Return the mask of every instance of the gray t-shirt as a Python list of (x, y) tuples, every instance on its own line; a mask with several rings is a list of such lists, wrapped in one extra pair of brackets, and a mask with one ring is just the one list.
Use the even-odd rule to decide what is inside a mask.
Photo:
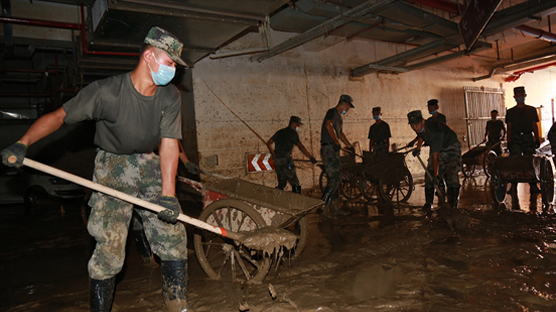
[[(336, 142), (330, 136), (326, 127), (327, 120), (331, 120), (337, 136), (338, 136), (342, 133), (343, 125), (343, 121), (341, 116), (335, 107), (328, 110), (323, 121), (321, 129), (321, 145), (326, 144), (333, 144)], [(339, 139), (339, 137), (336, 138)]]
[(154, 96), (144, 96), (137, 91), (131, 82), (131, 72), (94, 82), (82, 90), (72, 99), (64, 104), (63, 108), (66, 113), (64, 123), (71, 124), (86, 120), (96, 120), (96, 131), (94, 141), (95, 145), (106, 151), (117, 154), (150, 153), (159, 145), (161, 138), (181, 139), (181, 103), (180, 94), (174, 85), (158, 86)]

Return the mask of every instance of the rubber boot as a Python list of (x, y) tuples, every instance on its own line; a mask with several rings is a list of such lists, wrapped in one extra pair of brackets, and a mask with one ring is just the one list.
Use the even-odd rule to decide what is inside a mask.
[(112, 305), (114, 296), (115, 282), (116, 278), (113, 277), (108, 279), (103, 280), (89, 279), (90, 299), (90, 312), (110, 312)]
[(459, 202), (459, 194), (460, 188), (458, 187), (449, 187), (446, 196), (447, 194), (447, 200), (450, 207), (451, 208), (456, 210)]
[(428, 217), (432, 212), (432, 206), (433, 204), (435, 191), (434, 188), (425, 188), (425, 196), (426, 202), (423, 206), (422, 209)]
[(301, 194), (301, 186), (299, 185), (297, 186), (292, 186), (292, 192), (297, 194)]
[(328, 206), (333, 199), (334, 199), (335, 195), (335, 193), (333, 189), (326, 189), (326, 190), (321, 198), (322, 201), (324, 201), (325, 206)]
[(187, 260), (175, 260), (173, 261), (161, 261), (162, 285), (162, 291), (165, 303), (169, 312), (192, 312), (192, 310), (188, 308), (187, 299)]

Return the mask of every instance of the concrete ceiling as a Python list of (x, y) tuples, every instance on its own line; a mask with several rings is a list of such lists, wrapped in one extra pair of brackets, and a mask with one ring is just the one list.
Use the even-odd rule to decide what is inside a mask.
[[(16, 0), (1, 0), (3, 12), (0, 21), (3, 27), (0, 39), (0, 99), (9, 98), (11, 107), (32, 103), (48, 102), (51, 108), (64, 101), (63, 94), (69, 94), (94, 80), (133, 69), (140, 42), (151, 26), (158, 25), (176, 34), (184, 43), (183, 57), (191, 66), (209, 55), (221, 55), (226, 46), (249, 32), (260, 32), (269, 26), (272, 30), (295, 33), (291, 39), (264, 49), (263, 43), (252, 59), (265, 63), (272, 57), (323, 36), (335, 36), (351, 40), (390, 42), (406, 46), (405, 52), (368, 64), (361, 64), (350, 73), (354, 76), (363, 76), (373, 72), (402, 73), (468, 55), (491, 73), (475, 79), (485, 79), (497, 74), (509, 74), (533, 67), (545, 66), (556, 60), (556, 49), (552, 45), (556, 38), (552, 33), (550, 15), (556, 12), (556, 0), (503, 0), (472, 49), (466, 50), (457, 27), (468, 0), (296, 0), (244, 0), (240, 1), (224, 0), (120, 0), (100, 1), (47, 0), (39, 2), (74, 7), (77, 17), (76, 22), (60, 23), (61, 18), (54, 14), (44, 14), (39, 18), (24, 9), (15, 9)], [(13, 30), (16, 25), (32, 26), (41, 29), (61, 28), (71, 30), (70, 40), (45, 37), (20, 36)]]

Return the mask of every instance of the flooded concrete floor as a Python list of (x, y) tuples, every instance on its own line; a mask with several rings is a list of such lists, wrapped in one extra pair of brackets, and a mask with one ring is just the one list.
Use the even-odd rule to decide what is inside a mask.
[[(314, 213), (308, 214), (309, 236), (306, 248), (296, 261), (272, 269), (268, 277), (259, 285), (233, 284), (210, 280), (201, 269), (192, 250), (190, 249), (189, 300), (194, 311), (240, 311), (240, 306), (256, 312), (288, 311), (556, 311), (556, 232), (554, 228), (555, 214), (542, 212), (540, 195), (530, 200), (526, 183), (520, 185), (520, 211), (493, 207), (485, 177), (463, 180), (460, 208), (471, 216), (469, 229), (455, 233), (447, 227), (445, 221), (435, 216), (432, 220), (424, 220), (420, 208), (424, 199), (422, 183), (418, 184), (408, 204), (394, 208), (379, 216), (377, 207), (360, 202), (340, 202), (341, 212), (332, 219)], [(2, 206), (0, 213), (0, 311), (88, 311), (88, 289), (87, 262), (94, 246), (81, 219), (79, 205), (51, 205), (30, 216), (25, 215), (21, 206)], [(125, 269), (118, 277), (113, 311), (165, 311), (161, 293), (160, 270), (157, 265), (144, 264), (134, 243), (129, 240)], [(276, 300), (269, 293), (270, 284), (276, 293)]]

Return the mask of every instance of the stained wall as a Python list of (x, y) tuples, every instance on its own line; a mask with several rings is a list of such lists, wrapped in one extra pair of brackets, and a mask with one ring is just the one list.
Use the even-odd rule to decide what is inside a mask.
[[(207, 58), (196, 64), (193, 72), (198, 143), (201, 165), (205, 169), (271, 186), (276, 185), (275, 173), (246, 174), (245, 153), (268, 152), (264, 143), (275, 131), (287, 126), (290, 115), (300, 116), (305, 124), (299, 132), (302, 143), (319, 159), (321, 123), (326, 111), (336, 105), (341, 94), (348, 94), (353, 97), (355, 106), (344, 118), (344, 131), (350, 141), (359, 142), (364, 150), (368, 150), (368, 131), (372, 121), (371, 107), (381, 106), (384, 120), (390, 124), (392, 135), (392, 142), (401, 147), (416, 136), (408, 125), (406, 116), (409, 111), (420, 109), (426, 117), (426, 101), (434, 97), (440, 101), (440, 110), (447, 115), (448, 123), (463, 141), (466, 135), (465, 111), (463, 86), (501, 87), (500, 81), (494, 79), (473, 83), (471, 78), (486, 74), (485, 70), (468, 58), (464, 58), (440, 65), (398, 75), (388, 74), (370, 74), (361, 79), (349, 79), (348, 68), (353, 68), (403, 51), (404, 47), (383, 43), (373, 43), (354, 40), (340, 42), (330, 48), (320, 49), (318, 42), (298, 48), (259, 63), (246, 56), (218, 59)], [(298, 162), (298, 175), (304, 188), (316, 186), (320, 169), (307, 163)], [(226, 48), (239, 50), (259, 46), (260, 37), (253, 33)], [(423, 170), (415, 159), (410, 154), (406, 159), (414, 176), (423, 175)], [(218, 154), (219, 164), (215, 166), (206, 166), (202, 159)], [(294, 159), (304, 159), (303, 154), (294, 148)], [(274, 33), (272, 38), (283, 40), (285, 35)]]

